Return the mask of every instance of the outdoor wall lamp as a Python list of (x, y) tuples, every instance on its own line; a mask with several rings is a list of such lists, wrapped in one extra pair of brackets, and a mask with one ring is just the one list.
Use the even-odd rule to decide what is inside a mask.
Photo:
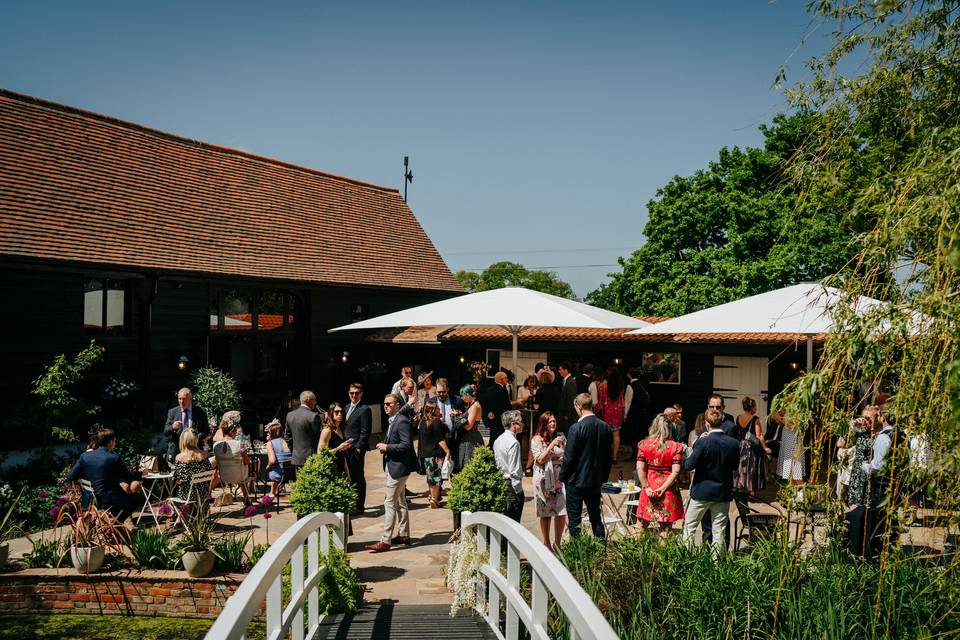
[(622, 359), (618, 357), (613, 359), (613, 363), (618, 366), (622, 364)]
[(342, 363), (346, 364), (348, 362), (349, 358), (349, 352), (345, 350), (344, 350), (342, 354), (341, 359)]
[(790, 362), (789, 365), (792, 370), (797, 370), (799, 365), (798, 364), (797, 362)]
[(177, 370), (184, 371), (188, 368), (189, 362), (188, 358), (184, 355), (181, 355), (178, 360), (177, 365)]
[(460, 365), (465, 363), (465, 356), (461, 355), (459, 358)]

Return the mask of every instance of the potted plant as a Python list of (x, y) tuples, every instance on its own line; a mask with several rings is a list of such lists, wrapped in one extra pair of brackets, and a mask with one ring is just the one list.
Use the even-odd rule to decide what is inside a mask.
[(73, 566), (80, 573), (92, 573), (98, 571), (103, 564), (106, 552), (122, 553), (123, 547), (128, 541), (128, 532), (109, 510), (102, 510), (93, 506), (83, 507), (79, 496), (64, 501), (59, 507), (54, 527), (69, 524), (71, 531), (71, 542), (70, 553)]
[(237, 388), (236, 380), (229, 374), (213, 367), (205, 367), (196, 371), (192, 380), (193, 401), (206, 410), (211, 427), (215, 427), (221, 416), (227, 411), (237, 409), (241, 406), (241, 397)]
[(303, 467), (298, 471), (296, 481), (291, 492), (290, 503), (298, 518), (316, 512), (345, 513), (345, 530), (349, 530), (348, 515), (353, 509), (357, 499), (356, 490), (344, 475), (339, 472), (336, 466), (335, 455), (331, 449), (322, 448), (315, 454), (310, 456)]
[(211, 573), (214, 567), (216, 557), (212, 549), (213, 545), (213, 533), (217, 518), (206, 505), (199, 506), (192, 504), (186, 504), (181, 507), (181, 517), (184, 527), (184, 534), (180, 542), (183, 550), (181, 561), (188, 575), (195, 578), (203, 577)]
[[(23, 487), (20, 492), (7, 505), (0, 522), (0, 567), (5, 566), (9, 558), (9, 546), (7, 541), (22, 534), (22, 522), (14, 518), (17, 507), (24, 490)], [(12, 491), (8, 485), (4, 484), (0, 489), (0, 498), (9, 500), (12, 495)]]
[(508, 488), (502, 472), (497, 466), (492, 450), (487, 447), (478, 447), (470, 460), (459, 473), (452, 478), (448, 501), (450, 508), (453, 512), (455, 531), (460, 529), (460, 514), (464, 512), (477, 512), (486, 511), (502, 513), (506, 510)]

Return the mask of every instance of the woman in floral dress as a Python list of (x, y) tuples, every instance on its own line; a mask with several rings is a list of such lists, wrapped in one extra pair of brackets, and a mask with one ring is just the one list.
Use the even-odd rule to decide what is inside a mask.
[(653, 421), (650, 427), (649, 437), (638, 444), (637, 472), (641, 487), (637, 516), (641, 526), (645, 529), (653, 522), (657, 523), (661, 533), (667, 533), (671, 528), (673, 523), (684, 518), (684, 512), (679, 487), (676, 482), (681, 470), (684, 447), (681, 443), (670, 440), (671, 433), (669, 420), (661, 413)]
[[(566, 500), (564, 487), (560, 479), (560, 470), (563, 459), (565, 439), (562, 433), (557, 433), (557, 418), (549, 410), (540, 416), (535, 434), (531, 442), (531, 450), (534, 460), (532, 484), (533, 483), (537, 515), (539, 519), (544, 544), (552, 550), (559, 544), (566, 524)], [(554, 540), (550, 538), (551, 520), (553, 520)]]

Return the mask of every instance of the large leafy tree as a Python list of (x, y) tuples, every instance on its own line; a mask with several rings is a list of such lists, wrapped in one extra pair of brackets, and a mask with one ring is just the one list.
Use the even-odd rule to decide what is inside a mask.
[[(790, 116), (778, 115), (770, 126), (760, 127), (766, 139), (763, 148), (722, 148), (717, 160), (688, 177), (675, 176), (648, 205), (649, 218), (644, 230), (647, 242), (628, 258), (618, 259), (623, 271), (611, 274), (612, 280), (587, 296), (587, 302), (632, 315), (679, 315), (787, 285), (819, 279), (840, 269), (851, 256), (841, 188), (837, 189), (830, 202), (816, 198), (800, 199), (798, 190), (783, 173), (787, 162), (798, 154), (809, 153), (808, 142), (819, 116), (807, 110)], [(855, 173), (844, 177), (845, 182), (856, 179)]]
[(548, 271), (530, 270), (520, 264), (507, 261), (501, 261), (491, 265), (480, 273), (462, 270), (457, 272), (455, 276), (460, 284), (470, 293), (506, 287), (522, 287), (570, 299), (576, 299), (571, 286), (559, 278), (556, 273)]

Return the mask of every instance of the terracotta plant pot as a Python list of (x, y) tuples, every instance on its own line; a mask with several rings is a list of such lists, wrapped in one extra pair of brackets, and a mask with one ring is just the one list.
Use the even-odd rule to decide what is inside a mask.
[(0, 568), (6, 565), (8, 561), (9, 557), (9, 545), (6, 543), (0, 543)]
[(210, 550), (203, 550), (199, 551), (185, 551), (181, 559), (188, 576), (196, 578), (208, 576), (212, 572), (215, 561), (215, 554)]
[(71, 558), (74, 568), (80, 573), (84, 574), (97, 572), (102, 566), (105, 556), (105, 548), (100, 546), (88, 547), (81, 547), (73, 546), (71, 549)]

